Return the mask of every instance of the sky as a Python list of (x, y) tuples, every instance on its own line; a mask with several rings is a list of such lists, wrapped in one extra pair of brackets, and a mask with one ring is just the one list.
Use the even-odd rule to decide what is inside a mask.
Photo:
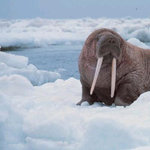
[(41, 17), (41, 18), (58, 19), (62, 19), (87, 18), (85, 17), (96, 18), (104, 17), (111, 18), (118, 18), (129, 17), (129, 16), (133, 18), (149, 18), (150, 16), (150, 0), (0, 0), (0, 19), (27, 19)]

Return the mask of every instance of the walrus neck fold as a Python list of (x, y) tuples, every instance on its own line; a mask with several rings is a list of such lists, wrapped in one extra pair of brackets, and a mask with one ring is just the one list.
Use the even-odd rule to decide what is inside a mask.
[[(112, 61), (112, 69), (111, 74), (112, 72), (111, 77), (111, 95), (110, 95), (112, 99), (114, 96), (115, 90), (116, 76), (116, 58), (114, 57)], [(101, 67), (103, 61), (103, 57), (102, 57), (98, 58), (98, 59), (95, 72), (91, 88), (90, 93), (90, 95), (92, 95), (97, 81), (98, 77)]]

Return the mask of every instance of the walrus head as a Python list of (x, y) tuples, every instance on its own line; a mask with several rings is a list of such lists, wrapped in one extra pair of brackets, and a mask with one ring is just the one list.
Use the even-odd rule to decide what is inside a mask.
[(111, 84), (111, 96), (113, 99), (115, 90), (116, 74), (116, 61), (120, 59), (121, 57), (122, 52), (121, 49), (121, 44), (120, 38), (110, 32), (103, 32), (95, 36), (97, 42), (96, 43), (96, 55), (97, 59), (98, 59), (94, 76), (93, 82), (91, 87), (90, 94), (92, 95), (94, 90), (97, 79), (100, 71), (103, 60), (107, 63), (111, 63), (112, 61), (112, 67)]

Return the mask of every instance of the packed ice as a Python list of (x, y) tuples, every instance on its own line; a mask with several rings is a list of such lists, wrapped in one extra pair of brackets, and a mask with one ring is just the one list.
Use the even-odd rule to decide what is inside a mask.
[(150, 47), (146, 44), (135, 38), (131, 38), (128, 40), (126, 41), (141, 48), (146, 49), (150, 49)]
[[(115, 106), (108, 107), (101, 103), (95, 103), (91, 106), (85, 101), (80, 107), (75, 104), (81, 100), (81, 85), (79, 80), (74, 78), (70, 78), (66, 80), (58, 79), (62, 76), (59, 73), (41, 70), (38, 70), (33, 64), (29, 64), (29, 61), (27, 57), (14, 55), (2, 52), (0, 52), (0, 150), (150, 150), (150, 92), (143, 93), (134, 103), (127, 107)], [(108, 19), (104, 18), (100, 19), (92, 19), (62, 20), (51, 20), (36, 18), (38, 19), (26, 20), (0, 20), (0, 36), (4, 38), (0, 38), (0, 44), (4, 47), (12, 46), (16, 47), (31, 46), (46, 46), (50, 44), (55, 44), (61, 42), (65, 43), (82, 41), (91, 31), (101, 27), (107, 27), (116, 30), (129, 42), (143, 48), (150, 48), (143, 42), (149, 42), (150, 40), (149, 19), (132, 19), (128, 18), (124, 19)], [(64, 70), (60, 69), (60, 73)]]
[(113, 107), (115, 106), (108, 107), (100, 103), (96, 103), (90, 107), (86, 102), (81, 105), (83, 106), (77, 106), (76, 103), (81, 99), (81, 85), (78, 79), (70, 78), (66, 80), (59, 79), (54, 82), (49, 83), (39, 86), (33, 86), (28, 79), (20, 75), (11, 75), (9, 76), (2, 76), (0, 79), (0, 150), (42, 150), (40, 149), (48, 150), (84, 150), (82, 149), (91, 150), (113, 150), (111, 149), (120, 150), (122, 149), (127, 150), (143, 149), (148, 150), (150, 147), (150, 100), (150, 92), (141, 95), (132, 105), (125, 108), (123, 107)]
[(28, 64), (28, 58), (23, 56), (19, 56), (11, 54), (3, 53), (5, 52), (0, 52), (0, 77), (5, 75), (9, 76), (15, 74), (21, 75), (25, 77), (34, 85), (41, 85), (48, 82), (52, 82), (61, 77), (61, 76), (58, 72), (54, 72), (42, 70), (38, 70), (33, 64)]
[(25, 20), (0, 20), (0, 45), (3, 47), (46, 47), (50, 45), (54, 45), (61, 44), (65, 45), (72, 44), (76, 44), (83, 43), (83, 42), (88, 35), (93, 31), (100, 28), (107, 28), (112, 29), (116, 31), (126, 40), (130, 39), (131, 38), (136, 38), (141, 41), (144, 42), (150, 42), (150, 18), (140, 19), (133, 19), (129, 17), (125, 18), (117, 19), (105, 18), (93, 19), (89, 18), (77, 19), (44, 19), (40, 18)]

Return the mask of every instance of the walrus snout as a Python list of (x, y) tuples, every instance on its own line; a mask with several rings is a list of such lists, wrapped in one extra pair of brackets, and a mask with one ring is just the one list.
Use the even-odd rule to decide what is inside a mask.
[[(101, 67), (101, 66), (103, 62), (103, 58), (107, 58), (108, 60), (112, 62), (111, 79), (111, 98), (115, 97), (114, 96), (115, 91), (116, 75), (116, 63), (117, 59), (119, 59), (121, 54), (120, 43), (118, 38), (114, 35), (110, 33), (103, 35), (98, 35), (97, 40), (97, 48), (96, 46), (97, 58), (98, 58), (95, 72), (91, 88), (90, 93), (90, 95), (92, 95), (96, 84)], [(106, 60), (105, 61), (106, 63)]]
[(97, 51), (97, 58), (102, 57), (109, 55), (111, 55), (117, 59), (117, 60), (120, 59), (121, 55), (120, 41), (119, 40), (115, 35), (111, 34), (107, 34), (105, 35), (99, 35), (97, 38), (96, 53)]

